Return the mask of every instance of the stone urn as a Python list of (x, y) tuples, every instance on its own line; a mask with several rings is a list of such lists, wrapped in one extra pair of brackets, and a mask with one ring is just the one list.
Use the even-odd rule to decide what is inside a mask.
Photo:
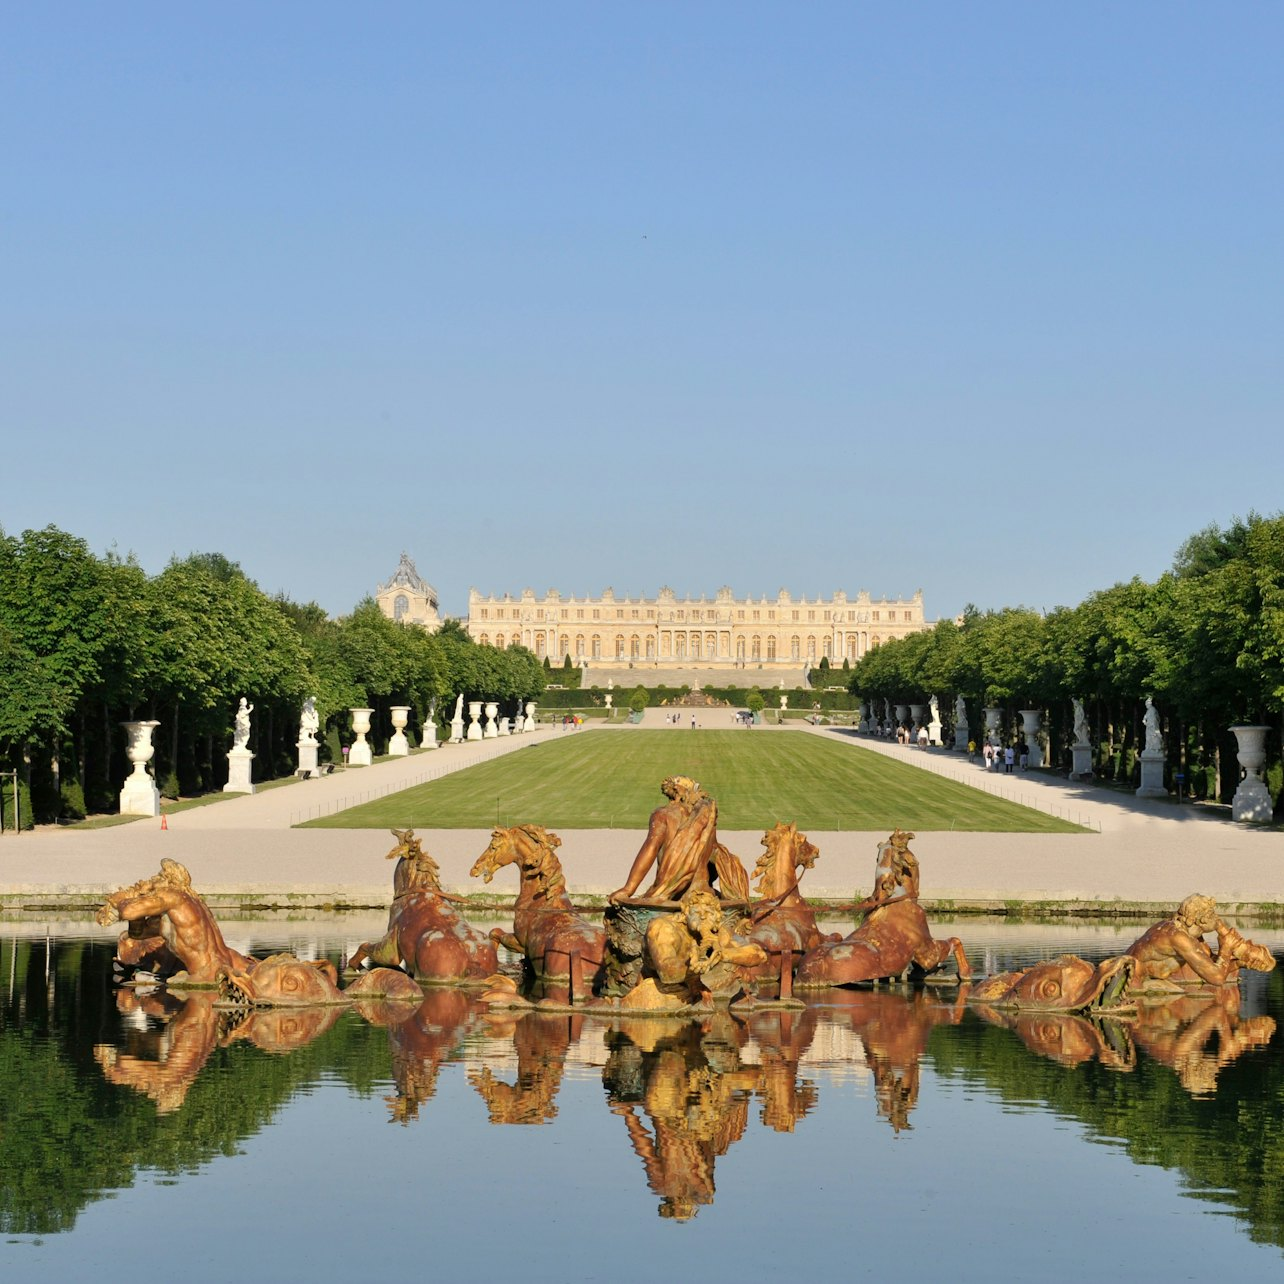
[(390, 711), (390, 717), (394, 732), (388, 747), (388, 753), (393, 756), (407, 756), (409, 752), (409, 745), (405, 732), (409, 718), (410, 706), (391, 706)]
[(529, 701), (525, 703), (524, 710), (525, 715), (522, 725), (523, 732), (532, 732), (536, 729), (535, 713), (537, 704), (533, 701)]
[(1033, 768), (1041, 768), (1044, 764), (1041, 737), (1041, 710), (1020, 710), (1023, 726), (1023, 734), (1028, 747), (1028, 767)]
[(482, 701), (469, 701), (468, 706), (468, 715), (470, 720), (466, 734), (466, 741), (478, 741), (483, 739), (484, 735), (480, 720), (482, 708)]
[(1229, 728), (1236, 737), (1238, 762), (1246, 774), (1239, 784), (1232, 801), (1232, 819), (1238, 822), (1255, 823), (1269, 823), (1273, 818), (1273, 808), (1270, 794), (1261, 776), (1266, 754), (1266, 736), (1271, 728), (1257, 725), (1239, 725)]
[(153, 732), (160, 724), (157, 720), (122, 722), (127, 734), (126, 757), (132, 765), (132, 773), (125, 781), (119, 798), (120, 814), (127, 815), (160, 816), (160, 794), (146, 766), (154, 756)]
[(497, 702), (485, 702), (485, 715), (486, 719), (483, 731), (483, 738), (488, 739), (498, 737), (497, 717), (498, 707)]
[(352, 726), (356, 739), (349, 749), (348, 766), (371, 766), (373, 757), (372, 750), (365, 737), (371, 730), (371, 717), (374, 711), (370, 708), (351, 708)]
[(909, 715), (909, 709), (907, 705), (898, 703), (895, 707), (895, 719), (897, 727), (904, 726)]
[(917, 736), (917, 731), (923, 726), (925, 710), (924, 704), (911, 704), (909, 707), (909, 714), (915, 736)]
[(1001, 739), (1001, 729), (1002, 709), (997, 707), (987, 707), (982, 710), (985, 721), (985, 730), (986, 740), (993, 745), (997, 746)]

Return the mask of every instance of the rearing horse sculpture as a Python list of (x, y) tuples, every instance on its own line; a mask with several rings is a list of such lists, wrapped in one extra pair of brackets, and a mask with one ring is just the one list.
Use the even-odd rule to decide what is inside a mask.
[(471, 875), (489, 883), (499, 869), (514, 863), (519, 867), (521, 881), (514, 913), (513, 933), (492, 929), (491, 939), (524, 955), (533, 974), (540, 979), (569, 977), (571, 1001), (585, 997), (596, 987), (604, 964), (605, 932), (576, 913), (567, 894), (565, 878), (555, 850), (562, 844), (559, 837), (536, 824), (494, 829), (490, 844), (471, 869)]
[(816, 924), (815, 913), (799, 893), (799, 874), (813, 867), (819, 851), (793, 823), (779, 822), (764, 833), (761, 842), (765, 850), (755, 866), (752, 877), (758, 880), (757, 891), (763, 899), (750, 905), (751, 928), (744, 934), (746, 939), (762, 947), (768, 954), (768, 961), (753, 971), (756, 976), (780, 975), (787, 989), (786, 968), (792, 973), (793, 961), (819, 945), (824, 938)]
[(412, 830), (391, 830), (399, 842), (387, 856), (399, 860), (394, 872), (394, 895), (387, 932), (378, 942), (360, 944), (348, 964), (355, 970), (367, 957), (376, 965), (405, 968), (418, 980), (435, 983), (482, 982), (499, 968), (494, 942), (463, 919), (450, 903), (459, 899), (441, 891), (437, 862), (424, 850)]
[(917, 859), (907, 846), (914, 835), (898, 829), (878, 849), (873, 895), (856, 908), (868, 912), (854, 932), (841, 940), (824, 942), (805, 955), (797, 970), (796, 985), (812, 987), (847, 985), (905, 975), (911, 972), (923, 974), (935, 971), (953, 956), (960, 981), (970, 979), (971, 972), (961, 941), (956, 937), (934, 940), (919, 901), (919, 869)]

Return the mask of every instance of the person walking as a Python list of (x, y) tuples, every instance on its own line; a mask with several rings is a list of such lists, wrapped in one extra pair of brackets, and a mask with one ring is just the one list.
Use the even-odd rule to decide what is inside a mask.
[(1012, 774), (1014, 768), (1015, 758), (1015, 752), (1012, 745), (1008, 745), (1004, 751), (1005, 773)]

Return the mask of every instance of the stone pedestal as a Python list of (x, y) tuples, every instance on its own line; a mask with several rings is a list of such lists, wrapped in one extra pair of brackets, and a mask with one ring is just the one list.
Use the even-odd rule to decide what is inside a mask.
[(255, 756), (252, 752), (244, 748), (234, 748), (227, 753), (229, 776), (227, 783), (223, 787), (223, 792), (247, 794), (254, 794), (257, 790), (251, 779), (252, 762)]
[(508, 717), (503, 717), (498, 720), (498, 725), (497, 732), (499, 736), (507, 736), (511, 734), (511, 721)]
[(306, 771), (315, 777), (318, 769), (318, 743), (314, 740), (302, 739), (296, 743), (298, 754), (298, 770)]
[(1023, 734), (1028, 747), (1028, 767), (1033, 768), (1042, 768), (1044, 763), (1042, 746), (1040, 742), (1041, 720), (1041, 710), (1021, 710), (1020, 714), (1023, 724)]
[(1071, 779), (1078, 780), (1089, 780), (1093, 777), (1092, 762), (1092, 748), (1090, 744), (1077, 743), (1072, 746), (1072, 766)]
[(409, 745), (405, 732), (409, 716), (409, 706), (391, 706), (390, 711), (391, 722), (394, 729), (394, 733), (389, 742), (388, 753), (393, 756), (409, 756)]
[(1238, 725), (1230, 728), (1237, 738), (1237, 757), (1246, 774), (1239, 784), (1232, 801), (1232, 819), (1238, 822), (1255, 823), (1267, 823), (1273, 821), (1273, 807), (1270, 794), (1260, 774), (1265, 761), (1265, 739), (1270, 727)]
[(498, 732), (496, 718), (498, 706), (496, 702), (486, 702), (485, 707), (485, 715), (486, 719), (483, 730), (483, 739), (497, 738)]
[(522, 725), (523, 732), (533, 732), (536, 728), (535, 714), (536, 708), (536, 703), (532, 701), (527, 701), (524, 707), (525, 716)]
[(483, 732), (480, 720), (482, 707), (482, 702), (478, 701), (468, 702), (468, 715), (470, 720), (465, 737), (467, 741), (479, 741), (483, 739)]
[(373, 755), (371, 747), (365, 738), (371, 728), (370, 720), (374, 709), (366, 708), (351, 708), (353, 730), (356, 736), (355, 742), (351, 745), (347, 765), (354, 767), (372, 766)]
[(927, 729), (928, 733), (929, 745), (938, 746), (942, 743), (942, 724), (938, 718), (929, 721)]
[(954, 750), (966, 753), (970, 735), (970, 730), (969, 725), (965, 720), (956, 723), (954, 731)]
[(119, 798), (119, 810), (122, 815), (136, 815), (156, 817), (160, 815), (160, 794), (146, 766), (155, 753), (151, 735), (160, 722), (151, 720), (122, 723), (128, 737), (126, 755), (132, 766), (132, 773), (124, 782)]
[(1139, 757), (1141, 772), (1141, 783), (1135, 792), (1137, 797), (1149, 797), (1162, 798), (1167, 797), (1167, 791), (1164, 785), (1164, 771), (1166, 756), (1162, 751), (1147, 751), (1142, 752)]
[(451, 718), (449, 743), (455, 744), (462, 743), (465, 737), (464, 722), (462, 715), (457, 709), (455, 715)]

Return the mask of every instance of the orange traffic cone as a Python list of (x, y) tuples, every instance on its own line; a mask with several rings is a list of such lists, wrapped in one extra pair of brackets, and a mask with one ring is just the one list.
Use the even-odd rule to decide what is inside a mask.
[(167, 830), (167, 816), (162, 813), (161, 820), (161, 830)]

